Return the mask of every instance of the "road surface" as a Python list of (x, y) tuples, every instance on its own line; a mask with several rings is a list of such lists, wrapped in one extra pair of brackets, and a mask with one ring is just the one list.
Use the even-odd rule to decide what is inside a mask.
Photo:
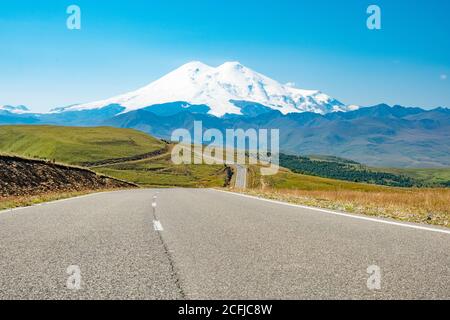
[(239, 189), (246, 189), (247, 185), (247, 167), (243, 165), (236, 165), (236, 178), (235, 187)]
[[(0, 213), (0, 299), (222, 299), (351, 299), (355, 298), (370, 299), (408, 298), (419, 299), (450, 298), (450, 232), (446, 229), (431, 228), (385, 223), (281, 204), (213, 190), (170, 189), (166, 190), (135, 190), (104, 193)], [(368, 266), (378, 266), (380, 291), (368, 286)], [(80, 269), (80, 291), (66, 283), (70, 276), (73, 281), (73, 273), (66, 273), (70, 265)]]
[[(235, 170), (236, 168), (235, 188), (240, 189), (246, 189), (247, 187), (247, 175), (248, 171), (247, 166), (239, 164), (234, 164)], [(193, 153), (204, 161), (207, 160), (212, 161), (216, 164), (224, 164), (225, 162), (222, 158), (218, 157), (212, 157), (202, 153), (193, 151)], [(185, 151), (189, 151), (189, 149), (185, 147), (183, 147)]]

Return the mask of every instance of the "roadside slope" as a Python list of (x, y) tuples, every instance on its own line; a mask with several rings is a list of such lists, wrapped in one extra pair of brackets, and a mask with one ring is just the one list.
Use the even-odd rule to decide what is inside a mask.
[[(75, 193), (96, 191), (123, 188), (131, 188), (136, 187), (136, 185), (96, 173), (87, 169), (42, 161), (10, 156), (4, 156), (0, 155), (0, 208), (13, 207), (17, 205), (27, 204), (27, 200), (33, 197), (53, 195), (55, 196), (64, 193)], [(39, 201), (35, 199), (32, 201)], [(41, 199), (44, 201), (48, 199)]]
[(309, 206), (374, 216), (391, 218), (403, 221), (430, 224), (450, 227), (450, 188), (407, 188), (391, 187), (337, 180), (304, 175), (295, 173), (283, 168), (274, 176), (261, 176), (258, 167), (252, 166), (249, 171), (249, 188), (245, 193), (265, 198)]

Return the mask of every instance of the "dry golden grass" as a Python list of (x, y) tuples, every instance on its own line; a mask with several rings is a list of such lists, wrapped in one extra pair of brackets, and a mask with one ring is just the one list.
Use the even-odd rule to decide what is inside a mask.
[(271, 199), (309, 206), (379, 217), (390, 218), (407, 222), (425, 223), (442, 226), (450, 227), (450, 188), (397, 188), (336, 180), (297, 174), (283, 168), (274, 176), (260, 176), (258, 167), (249, 167), (249, 189), (245, 193)]
[(311, 206), (381, 217), (391, 218), (403, 221), (433, 224), (448, 227), (450, 227), (450, 189), (407, 189), (387, 188), (381, 191), (341, 190), (320, 190), (322, 191), (310, 190), (276, 189), (266, 188), (247, 190), (246, 193), (263, 197), (273, 199)]
[(113, 191), (122, 189), (105, 189), (95, 190), (85, 189), (87, 190), (68, 192), (52, 192), (38, 195), (22, 196), (0, 197), (0, 210), (13, 209), (11, 208), (25, 207), (32, 206), (37, 204), (59, 200), (81, 196), (93, 193)]

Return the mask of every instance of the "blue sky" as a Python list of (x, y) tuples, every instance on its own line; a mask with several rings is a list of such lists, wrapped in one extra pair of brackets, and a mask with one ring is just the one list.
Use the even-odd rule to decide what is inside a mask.
[[(141, 87), (183, 64), (192, 60), (199, 60), (211, 65), (218, 65), (228, 60), (236, 61), (282, 82), (294, 82), (298, 88), (318, 89), (348, 104), (371, 105), (383, 102), (421, 107), (450, 106), (450, 0), (347, 0), (343, 1), (321, 0), (308, 1), (296, 0), (199, 0), (195, 1), (143, 0), (114, 1), (110, 0), (0, 0), (0, 104), (25, 104), (37, 111), (106, 98)], [(66, 29), (66, 8), (73, 3), (81, 7), (82, 14), (82, 30), (76, 31)], [(371, 4), (380, 5), (382, 12), (382, 30), (372, 31), (366, 28), (366, 9)]]

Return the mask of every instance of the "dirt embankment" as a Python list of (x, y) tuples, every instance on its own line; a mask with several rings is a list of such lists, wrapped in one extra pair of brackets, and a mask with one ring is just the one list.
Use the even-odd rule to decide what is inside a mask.
[(122, 188), (129, 188), (136, 187), (136, 185), (108, 177), (99, 175), (92, 171), (86, 169), (58, 164), (42, 161), (10, 156), (0, 156), (0, 197), (10, 197), (39, 195), (49, 193), (68, 192)]

